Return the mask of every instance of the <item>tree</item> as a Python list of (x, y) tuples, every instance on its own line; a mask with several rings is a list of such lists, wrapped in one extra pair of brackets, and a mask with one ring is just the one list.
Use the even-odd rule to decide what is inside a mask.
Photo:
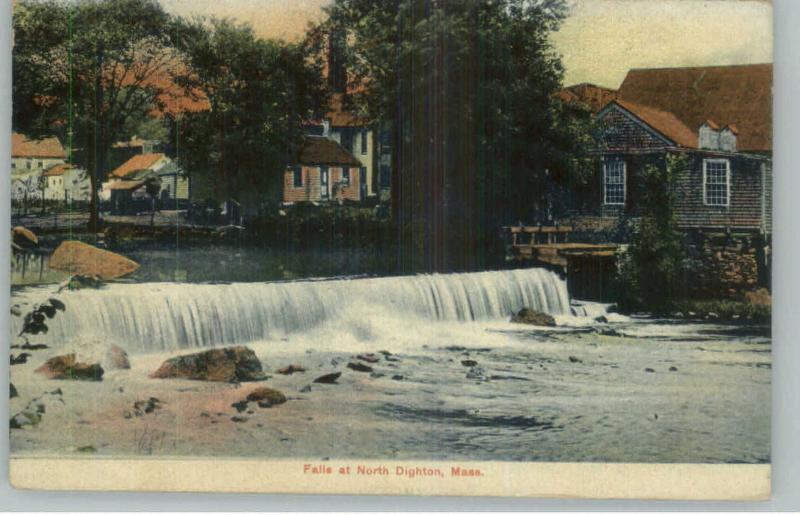
[(350, 105), (375, 123), (386, 123), (392, 132), (392, 215), (398, 229), (400, 269), (406, 272), (479, 268), (496, 265), (500, 252), (497, 235), (502, 224), (532, 219), (544, 210), (553, 210), (551, 184), (566, 184), (580, 176), (579, 144), (589, 141), (585, 130), (552, 95), (560, 88), (564, 70), (548, 38), (568, 13), (563, 0), (511, 0), (452, 2), (436, 0), (337, 0), (327, 9), (328, 19), (311, 31), (308, 39), (320, 54), (334, 50), (346, 62)]
[(91, 183), (90, 230), (96, 230), (98, 223), (98, 189), (104, 173), (109, 150), (122, 133), (128, 120), (162, 106), (171, 84), (170, 73), (179, 59), (171, 45), (172, 20), (155, 0), (79, 0), (68, 2), (53, 0), (22, 0), (14, 7), (13, 92), (13, 129), (32, 136), (57, 133), (67, 144), (70, 161), (78, 163), (89, 171)]
[(677, 226), (675, 211), (676, 177), (689, 167), (689, 160), (684, 154), (668, 154), (662, 164), (648, 164), (638, 178), (638, 217), (632, 221), (633, 229), (631, 243), (620, 271), (622, 302), (626, 307), (665, 310), (681, 293), (685, 257), (681, 234)]
[(196, 199), (201, 195), (218, 200), (235, 199), (245, 206), (254, 206), (279, 200), (282, 189), (283, 170), (293, 158), (302, 133), (301, 125), (317, 111), (325, 101), (320, 69), (307, 59), (305, 48), (301, 45), (257, 38), (249, 26), (219, 19), (203, 20), (182, 23), (178, 44), (187, 56), (187, 69), (180, 82), (189, 91), (201, 91), (208, 100), (209, 109), (177, 118), (175, 127), (179, 150), (178, 159), (190, 174)]

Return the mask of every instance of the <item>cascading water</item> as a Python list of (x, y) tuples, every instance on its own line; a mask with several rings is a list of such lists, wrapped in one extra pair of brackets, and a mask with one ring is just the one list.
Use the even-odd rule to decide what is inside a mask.
[[(98, 334), (108, 341), (122, 344), (132, 350), (151, 351), (233, 344), (278, 338), (312, 329), (343, 316), (377, 319), (388, 317), (407, 319), (409, 324), (424, 320), (465, 321), (502, 320), (523, 306), (554, 315), (571, 315), (570, 304), (565, 281), (552, 272), (542, 268), (505, 271), (435, 275), (265, 283), (204, 284), (165, 283), (115, 284), (96, 290), (65, 291), (60, 296), (67, 306), (67, 311), (48, 321), (49, 331), (45, 339), (54, 343)], [(17, 294), (14, 301), (34, 303), (42, 296), (52, 294), (52, 288), (31, 288)], [(18, 332), (21, 321), (14, 316), (11, 329)]]

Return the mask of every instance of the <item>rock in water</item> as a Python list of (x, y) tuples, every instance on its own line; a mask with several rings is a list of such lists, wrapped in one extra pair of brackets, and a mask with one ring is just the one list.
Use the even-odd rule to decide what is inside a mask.
[(528, 308), (523, 308), (517, 313), (511, 316), (511, 322), (514, 323), (553, 327), (556, 326), (555, 319), (550, 315), (532, 310)]
[(326, 374), (315, 379), (312, 383), (331, 384), (335, 384), (341, 375), (341, 372), (336, 372), (332, 373)]
[(186, 379), (227, 382), (255, 381), (265, 379), (260, 361), (252, 350), (243, 346), (238, 346), (221, 349), (213, 349), (198, 353), (171, 358), (164, 362), (155, 372), (150, 375), (151, 378), (182, 378)]
[(301, 365), (297, 364), (291, 364), (281, 368), (277, 370), (277, 373), (284, 375), (290, 375), (297, 372), (305, 372), (305, 368)]
[(13, 383), (9, 383), (10, 387), (9, 386), (10, 394), (10, 398), (18, 397), (18, 393)]
[(105, 363), (109, 369), (129, 369), (131, 368), (127, 353), (124, 349), (116, 345), (111, 345), (108, 349), (105, 356)]
[(259, 387), (250, 392), (246, 397), (246, 401), (251, 402), (257, 402), (259, 407), (266, 408), (285, 403), (287, 400), (286, 396), (280, 391), (265, 387)]
[(38, 246), (38, 238), (33, 232), (26, 228), (18, 225), (11, 230), (12, 242), (22, 248)]
[(51, 358), (34, 371), (44, 375), (50, 379), (58, 379), (79, 380), (98, 381), (102, 380), (104, 372), (103, 368), (97, 363), (90, 364), (77, 362), (75, 354), (69, 354)]
[(362, 372), (371, 372), (373, 371), (372, 367), (369, 366), (359, 362), (350, 362), (347, 364), (347, 368), (348, 368), (355, 371)]
[(131, 273), (139, 268), (139, 264), (121, 255), (77, 241), (63, 241), (55, 250), (49, 260), (49, 267), (56, 270), (78, 275), (94, 277), (104, 280), (112, 280)]
[(376, 363), (380, 360), (379, 356), (373, 353), (367, 353), (365, 354), (360, 354), (356, 356), (357, 359), (368, 363)]

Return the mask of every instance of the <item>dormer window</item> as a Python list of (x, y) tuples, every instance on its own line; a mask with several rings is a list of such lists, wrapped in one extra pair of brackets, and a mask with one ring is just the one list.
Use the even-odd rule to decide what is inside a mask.
[(719, 149), (728, 152), (736, 152), (737, 148), (737, 138), (738, 132), (735, 126), (729, 125), (724, 128), (720, 131), (719, 138)]
[(719, 126), (712, 120), (708, 120), (700, 126), (698, 133), (698, 145), (700, 149), (715, 150), (720, 150), (720, 139)]

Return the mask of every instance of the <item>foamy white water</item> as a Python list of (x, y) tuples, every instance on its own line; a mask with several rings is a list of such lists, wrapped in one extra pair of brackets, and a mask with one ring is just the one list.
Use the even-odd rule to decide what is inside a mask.
[[(452, 322), (497, 321), (506, 319), (523, 306), (564, 318), (572, 314), (565, 281), (553, 272), (543, 269), (518, 270), (438, 275), (265, 283), (201, 284), (166, 283), (112, 284), (98, 290), (63, 291), (59, 296), (67, 306), (67, 311), (48, 321), (49, 330), (46, 341), (61, 342), (97, 335), (133, 350), (152, 351), (234, 344), (279, 339), (311, 331), (328, 324), (339, 325), (343, 319), (357, 325), (377, 321), (402, 333), (411, 325), (433, 321)], [(53, 286), (28, 289), (15, 295), (14, 302), (36, 303), (52, 294)], [(12, 330), (17, 332), (22, 321), (16, 316), (12, 321)]]

